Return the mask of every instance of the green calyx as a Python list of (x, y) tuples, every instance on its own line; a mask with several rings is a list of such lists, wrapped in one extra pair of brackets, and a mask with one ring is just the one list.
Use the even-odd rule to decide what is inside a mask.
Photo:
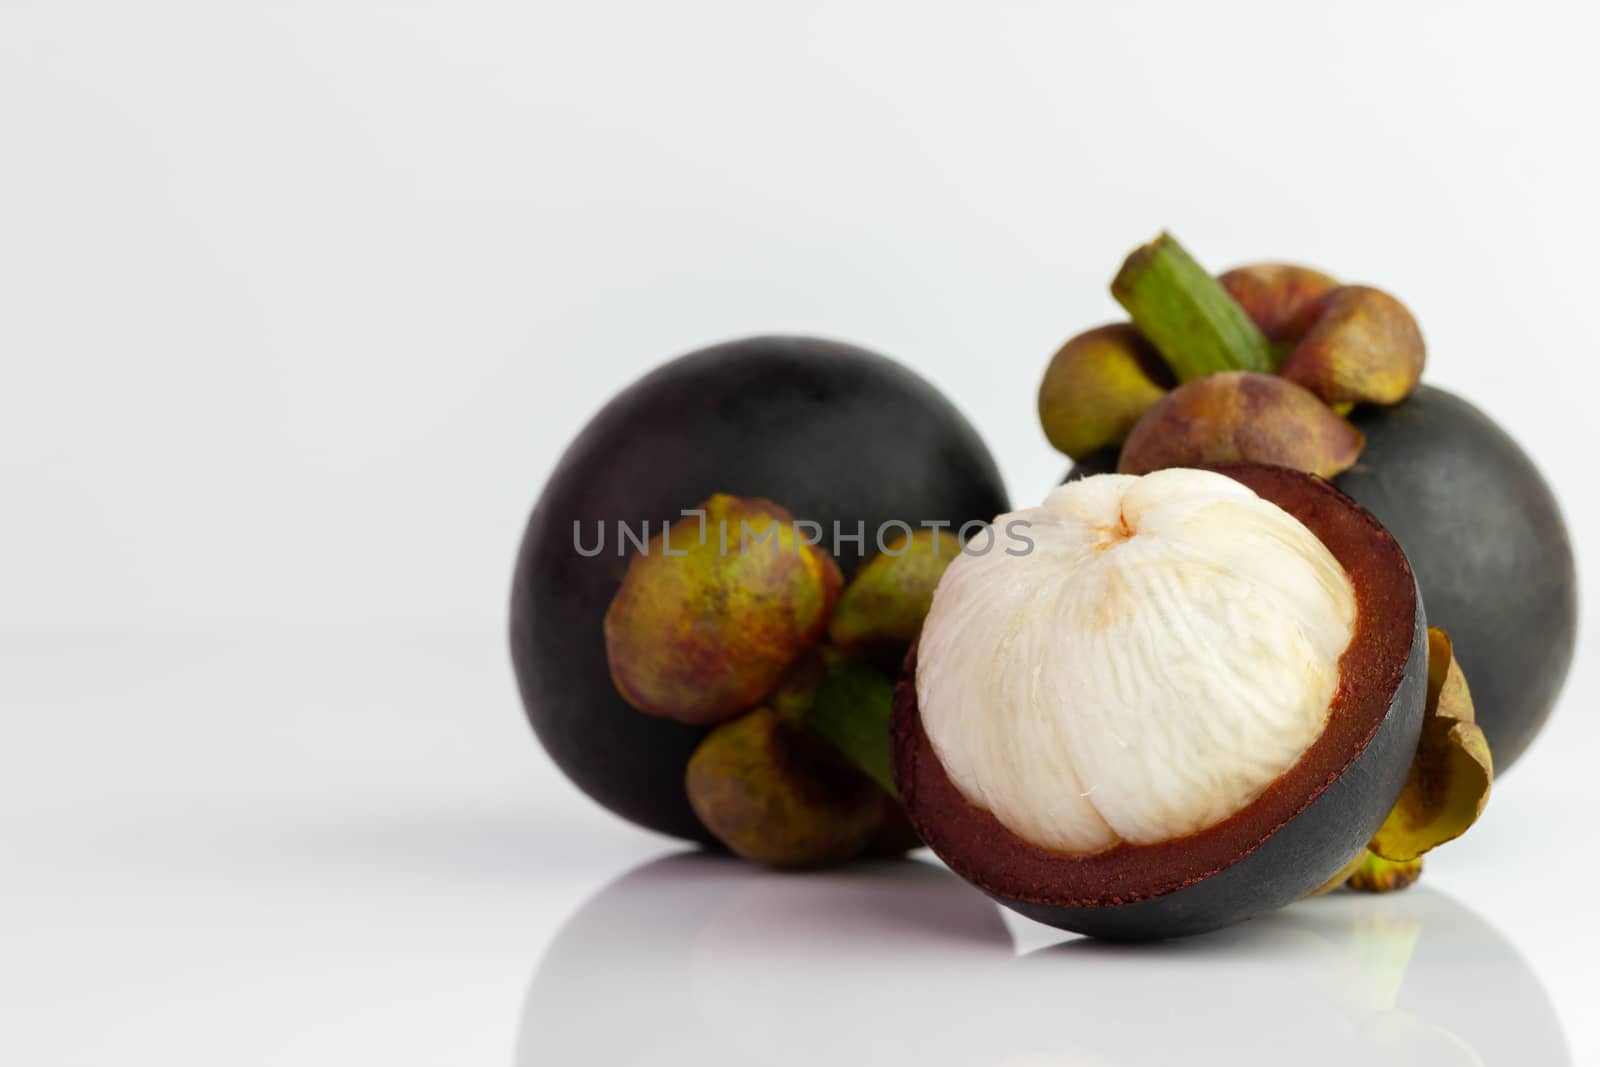
[(1419, 328), (1407, 308), (1391, 295), (1369, 286), (1345, 285), (1307, 266), (1267, 262), (1236, 267), (1214, 278), (1167, 232), (1129, 254), (1110, 289), (1133, 321), (1090, 330), (1073, 338), (1053, 357), (1038, 395), (1040, 423), (1052, 445), (1078, 462), (1103, 451), (1121, 449), (1123, 471), (1241, 461), (1269, 463), (1330, 477), (1356, 462), (1362, 442), (1346, 417), (1357, 404), (1398, 404), (1417, 383), (1427, 356)]
[(1367, 847), (1378, 856), (1399, 864), (1419, 859), (1423, 854), (1464, 834), (1485, 810), (1493, 782), (1493, 761), (1483, 732), (1476, 724), (1471, 694), (1448, 637), (1441, 629), (1429, 628), (1428, 695), (1422, 732), (1408, 777), (1399, 799)]
[(712, 727), (691, 757), (684, 780), (690, 804), (708, 830), (739, 856), (773, 867), (798, 868), (836, 864), (863, 854), (892, 856), (921, 844), (899, 805), (890, 765), (890, 720), (896, 672), (923, 622), (942, 572), (962, 549), (959, 537), (937, 529), (904, 534), (862, 565), (847, 586), (832, 558), (797, 538), (793, 515), (771, 501), (716, 494), (634, 556), (604, 620), (608, 657), (618, 692), (641, 712)]
[(1407, 888), (1416, 882), (1422, 873), (1423, 862), (1420, 857), (1400, 861), (1389, 860), (1369, 850), (1362, 855), (1361, 861), (1347, 881), (1348, 887), (1358, 892), (1375, 893), (1391, 892)]
[(891, 766), (889, 738), (894, 686), (879, 670), (861, 663), (842, 660), (827, 668), (827, 676), (817, 690), (811, 705), (802, 714), (801, 721), (835, 747), (855, 766), (891, 795), (896, 793)]
[(962, 551), (959, 537), (944, 530), (920, 530), (912, 534), (900, 536), (862, 566), (841, 594), (828, 626), (829, 641), (844, 649), (864, 651), (887, 649), (898, 659), (914, 640), (931, 605), (934, 590), (946, 567)]
[(1482, 813), (1488, 801), (1493, 779), (1492, 759), (1482, 731), (1476, 724), (1470, 691), (1447, 634), (1431, 627), (1428, 636), (1428, 688), (1423, 727), (1406, 783), (1389, 814), (1366, 847), (1312, 896), (1343, 885), (1360, 892), (1381, 893), (1408, 888), (1422, 875), (1423, 854), (1464, 834)]
[(843, 580), (833, 558), (798, 537), (793, 515), (768, 500), (714, 494), (634, 556), (603, 620), (607, 654), (614, 684), (628, 702), (646, 713), (702, 726), (723, 722), (755, 706), (779, 683), (795, 662), (822, 638)]
[(1275, 369), (1271, 347), (1265, 335), (1218, 280), (1204, 270), (1170, 234), (1162, 233), (1156, 240), (1132, 252), (1111, 284), (1112, 294), (1128, 312), (1139, 332), (1155, 346), (1181, 383), (1222, 371), (1238, 370), (1268, 373)]
[(1173, 377), (1159, 354), (1131, 323), (1115, 323), (1085, 331), (1066, 342), (1053, 357), (1038, 390), (1037, 406), (1041, 425), (1052, 446), (1077, 461), (1099, 450), (1122, 444), (1143, 415), (1165, 396)]
[(712, 730), (690, 758), (684, 784), (695, 815), (732, 851), (754, 862), (781, 868), (821, 867), (846, 861), (865, 849), (883, 821), (882, 793), (815, 734), (770, 707), (762, 706)]
[(690, 803), (703, 824), (732, 851), (749, 860), (776, 868), (809, 868), (843, 863), (862, 854), (887, 855), (902, 853), (920, 844), (899, 806), (890, 766), (889, 719), (894, 685), (880, 670), (826, 647), (805, 659), (763, 705), (713, 729), (692, 755), (684, 780)]

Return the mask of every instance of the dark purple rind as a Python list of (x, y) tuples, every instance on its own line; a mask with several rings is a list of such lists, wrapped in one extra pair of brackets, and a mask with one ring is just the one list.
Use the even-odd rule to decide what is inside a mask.
[[(1237, 863), (1193, 885), (1159, 898), (1106, 908), (1063, 908), (1008, 901), (1020, 913), (1041, 922), (1101, 938), (1137, 940), (1188, 936), (1236, 923), (1290, 904), (1326, 883), (1377, 832), (1405, 783), (1419, 737), (1426, 686), (1426, 668), (1409, 671), (1376, 735), (1351, 765), (1307, 809)], [(1412, 660), (1420, 665), (1426, 662), (1426, 625), (1419, 607)]]
[[(1323, 539), (1356, 582), (1361, 609), (1356, 638), (1341, 665), (1341, 686), (1330, 725), (1303, 758), (1246, 809), (1215, 827), (1176, 841), (1147, 846), (1122, 845), (1092, 856), (1063, 856), (1027, 843), (960, 795), (949, 781), (922, 729), (915, 692), (916, 649), (912, 650), (895, 697), (894, 774), (908, 813), (923, 838), (952, 869), (1007, 906), (1048, 925), (1106, 938), (1143, 939), (1183, 936), (1228, 925), (1291, 902), (1322, 884), (1365, 844), (1384, 819), (1405, 782), (1420, 731), (1426, 695), (1426, 619), (1410, 568), (1395, 542), (1370, 515), (1322, 481), (1282, 469), (1239, 466), (1218, 468), (1290, 510)], [(1288, 479), (1310, 493), (1299, 503), (1284, 501), (1266, 484)], [(1392, 611), (1410, 610), (1410, 641), (1393, 644)], [(1364, 561), (1351, 558), (1364, 537), (1377, 547)], [(1353, 524), (1332, 517), (1339, 512), (1356, 520)]]
[[(684, 785), (685, 764), (708, 729), (642, 714), (617, 695), (606, 659), (602, 620), (628, 562), (615, 553), (614, 522), (661, 524), (718, 492), (769, 499), (830, 532), (836, 520), (851, 534), (863, 522), (865, 545), (845, 544), (837, 559), (846, 577), (875, 549), (873, 533), (885, 521), (987, 522), (1008, 507), (994, 461), (969, 423), (933, 386), (900, 364), (850, 345), (801, 337), (762, 337), (727, 343), (686, 355), (649, 373), (612, 399), (575, 438), (553, 472), (527, 524), (512, 583), (510, 645), (522, 700), (532, 727), (555, 763), (590, 797), (635, 824), (684, 839), (714, 843), (687, 803)], [(596, 519), (609, 524), (605, 553), (586, 559), (573, 548), (573, 522), (580, 521), (590, 545)]]
[(1389, 528), (1410, 558), (1427, 601), (1430, 621), (1449, 635), (1473, 695), (1476, 720), (1489, 742), (1497, 779), (1525, 751), (1550, 715), (1573, 659), (1577, 626), (1577, 582), (1572, 543), (1556, 498), (1532, 461), (1496, 423), (1469, 402), (1442, 390), (1421, 385), (1399, 406), (1358, 408), (1351, 419), (1368, 441), (1357, 464), (1334, 482)]

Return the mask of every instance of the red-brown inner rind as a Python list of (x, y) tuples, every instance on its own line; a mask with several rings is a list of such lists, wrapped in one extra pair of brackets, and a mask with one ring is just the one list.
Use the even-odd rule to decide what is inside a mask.
[(991, 813), (970, 803), (952, 784), (923, 731), (915, 693), (916, 648), (911, 649), (895, 698), (894, 731), (895, 773), (906, 808), (923, 838), (956, 872), (993, 894), (1021, 901), (1067, 907), (1112, 906), (1161, 896), (1202, 880), (1247, 856), (1308, 806), (1361, 754), (1382, 723), (1406, 669), (1415, 624), (1416, 588), (1409, 563), (1392, 537), (1371, 515), (1322, 480), (1288, 469), (1245, 464), (1212, 466), (1293, 515), (1322, 542), (1349, 575), (1356, 593), (1357, 615), (1353, 637), (1340, 662), (1340, 680), (1325, 729), (1300, 760), (1243, 809), (1218, 824), (1188, 836), (1150, 845), (1121, 844), (1092, 855), (1067, 855), (1032, 845), (1004, 826)]

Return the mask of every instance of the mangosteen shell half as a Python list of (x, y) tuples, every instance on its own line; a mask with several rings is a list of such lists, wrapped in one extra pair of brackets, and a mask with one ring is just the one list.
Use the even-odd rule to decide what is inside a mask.
[(1289, 904), (1328, 881), (1377, 831), (1405, 783), (1423, 723), (1427, 682), (1427, 620), (1415, 579), (1401, 548), (1372, 516), (1320, 478), (1282, 468), (1242, 464), (1209, 467), (1234, 479), (1290, 512), (1323, 541), (1357, 584), (1358, 631), (1341, 664), (1341, 690), (1323, 737), (1258, 799), (1223, 823), (1179, 840), (1151, 846), (1120, 845), (1104, 853), (1074, 857), (1042, 849), (1020, 838), (956, 791), (923, 730), (916, 697), (917, 648), (911, 648), (896, 692), (893, 725), (894, 775), (908, 814), (923, 839), (952, 869), (1008, 908), (1047, 925), (1107, 939), (1144, 940), (1192, 935), (1219, 928)]
[[(757, 337), (714, 346), (675, 359), (638, 380), (607, 403), (570, 444), (533, 508), (518, 555), (511, 596), (510, 647), (522, 701), (531, 726), (557, 766), (590, 797), (625, 819), (661, 833), (710, 844), (715, 842), (689, 806), (684, 783), (686, 763), (708, 729), (647, 715), (628, 705), (614, 688), (606, 656), (602, 619), (627, 569), (628, 553), (618, 553), (616, 523), (659, 529), (714, 493), (770, 499), (800, 519), (820, 522), (829, 552), (836, 522), (848, 538), (862, 525), (863, 542), (843, 542), (835, 556), (846, 578), (876, 549), (875, 534), (887, 522), (987, 522), (1008, 507), (1001, 476), (977, 432), (936, 388), (899, 363), (852, 345), (805, 337)], [(586, 548), (594, 546), (597, 521), (607, 529), (603, 552), (588, 558), (573, 544), (576, 523)]]

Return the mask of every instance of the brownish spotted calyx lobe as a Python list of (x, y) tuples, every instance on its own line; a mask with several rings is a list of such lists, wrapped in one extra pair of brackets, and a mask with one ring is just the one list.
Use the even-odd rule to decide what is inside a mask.
[(887, 542), (884, 550), (864, 564), (843, 591), (829, 624), (829, 640), (842, 648), (862, 650), (891, 645), (901, 655), (917, 635), (931, 604), (934, 590), (947, 565), (962, 551), (959, 536), (943, 530), (919, 530), (908, 536), (902, 535)]
[(1321, 295), (1336, 287), (1338, 283), (1328, 275), (1308, 267), (1282, 263), (1257, 263), (1234, 268), (1223, 273), (1218, 279), (1226, 290), (1240, 305), (1272, 344), (1277, 346), (1299, 338), (1306, 328), (1305, 314)]
[(1131, 323), (1114, 323), (1086, 331), (1067, 341), (1052, 358), (1039, 389), (1037, 401), (1040, 423), (1053, 447), (1077, 460), (1101, 449), (1123, 443), (1142, 414), (1162, 398), (1175, 381), (1158, 352)]
[(832, 558), (805, 540), (789, 512), (771, 501), (715, 494), (689, 515), (668, 527), (630, 561), (626, 575), (604, 618), (606, 649), (615, 686), (625, 699), (641, 711), (691, 724), (717, 724), (753, 706), (772, 692), (792, 665), (823, 636), (843, 579)]
[(1361, 434), (1303, 387), (1276, 376), (1246, 372), (1225, 372), (1197, 379), (1176, 389), (1156, 405), (1138, 422), (1120, 454), (1118, 472), (1138, 475), (1170, 467), (1192, 467), (1218, 463), (1249, 462), (1286, 466), (1328, 479), (1354, 465), (1364, 443)]
[(688, 762), (685, 784), (690, 803), (699, 818), (730, 850), (747, 859), (772, 867), (791, 868), (815, 867), (844, 862), (866, 849), (885, 822), (885, 794), (812, 731), (769, 707), (760, 707), (712, 730)]
[(1345, 405), (1360, 403), (1393, 405), (1404, 399), (1418, 383), (1427, 357), (1421, 332), (1412, 314), (1398, 299), (1381, 290), (1365, 286), (1343, 286), (1326, 292), (1306, 311), (1311, 323), (1278, 368), (1281, 375), (1303, 385), (1330, 404)]
[(1416, 860), (1426, 852), (1465, 833), (1482, 813), (1488, 801), (1494, 774), (1489, 746), (1481, 729), (1476, 725), (1471, 694), (1448, 637), (1440, 628), (1429, 629), (1429, 681), (1426, 716), (1411, 770), (1398, 801), (1368, 846), (1372, 852), (1397, 864)]

